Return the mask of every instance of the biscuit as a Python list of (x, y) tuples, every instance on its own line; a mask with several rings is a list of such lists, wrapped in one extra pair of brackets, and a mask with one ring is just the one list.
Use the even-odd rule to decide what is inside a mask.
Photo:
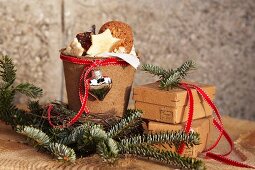
[(124, 47), (126, 53), (130, 53), (132, 49), (133, 45), (133, 34), (132, 29), (128, 24), (118, 21), (111, 21), (106, 23), (100, 28), (99, 33), (100, 33), (104, 32), (106, 29), (110, 29), (111, 32), (113, 37), (120, 39), (121, 39), (120, 43), (119, 43), (112, 48), (111, 51), (115, 51), (118, 50), (119, 47)]
[(84, 50), (77, 38), (74, 38), (74, 39), (66, 48), (63, 52), (64, 54), (78, 57), (82, 56), (83, 52), (84, 52)]

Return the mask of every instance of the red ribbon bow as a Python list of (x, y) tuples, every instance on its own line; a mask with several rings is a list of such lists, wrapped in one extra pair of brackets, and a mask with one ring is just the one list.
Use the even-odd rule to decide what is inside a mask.
[(63, 127), (68, 127), (75, 123), (80, 117), (83, 113), (89, 114), (90, 112), (88, 106), (87, 108), (88, 92), (89, 88), (90, 84), (89, 85), (90, 78), (88, 77), (91, 71), (95, 68), (101, 66), (117, 65), (126, 66), (129, 64), (123, 60), (119, 60), (116, 58), (112, 57), (104, 59), (100, 59), (92, 60), (82, 59), (64, 55), (65, 54), (61, 54), (60, 57), (62, 60), (68, 62), (81, 65), (85, 65), (79, 81), (79, 96), (81, 104), (81, 107), (76, 115), (65, 125), (61, 125), (57, 126), (52, 123), (51, 118), (51, 112), (53, 108), (53, 104), (50, 104), (47, 111), (48, 113), (48, 120), (50, 125), (54, 127), (65, 128)]
[[(232, 140), (228, 133), (225, 131), (221, 117), (219, 112), (217, 108), (208, 95), (199, 87), (195, 85), (186, 83), (180, 83), (179, 86), (187, 91), (188, 96), (189, 100), (189, 109), (187, 122), (186, 122), (184, 130), (187, 133), (189, 133), (191, 128), (193, 118), (194, 106), (194, 101), (191, 89), (192, 88), (196, 89), (196, 90), (203, 98), (209, 105), (213, 110), (217, 118), (213, 118), (213, 123), (215, 127), (219, 130), (219, 135), (215, 142), (207, 149), (204, 151), (205, 155), (206, 156), (211, 158), (222, 162), (227, 164), (239, 167), (247, 168), (251, 168), (255, 169), (255, 167), (239, 162), (230, 159), (225, 156), (227, 156), (231, 153), (234, 148), (234, 145)], [(217, 154), (210, 152), (213, 149), (217, 146), (223, 135), (225, 139), (226, 139), (230, 146), (230, 150), (226, 153), (224, 154)], [(185, 148), (185, 144), (183, 143), (178, 149), (178, 154), (182, 154)]]

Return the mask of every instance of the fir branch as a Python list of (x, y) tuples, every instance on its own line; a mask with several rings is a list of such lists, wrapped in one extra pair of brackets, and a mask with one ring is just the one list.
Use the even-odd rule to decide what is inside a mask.
[(16, 78), (16, 71), (15, 67), (11, 58), (7, 56), (2, 56), (2, 58), (0, 60), (0, 77), (2, 77), (2, 80), (7, 83), (7, 86), (12, 85)]
[(0, 91), (0, 119), (4, 121), (9, 124), (12, 124), (13, 120), (13, 117), (11, 117), (12, 113), (17, 111), (15, 109), (15, 108), (12, 102), (13, 102), (14, 96), (15, 96), (15, 92), (11, 89), (7, 88), (1, 88)]
[(85, 123), (84, 126), (83, 136), (82, 141), (85, 146), (91, 146), (93, 143), (95, 147), (100, 141), (102, 141), (108, 139), (107, 133), (104, 131), (100, 125), (97, 125), (89, 123)]
[(40, 130), (39, 129), (27, 126), (23, 126), (25, 127), (18, 127), (16, 132), (24, 135), (35, 142), (35, 144), (43, 147), (50, 151), (60, 160), (71, 161), (71, 162), (75, 161), (76, 157), (74, 150), (62, 144), (56, 143), (51, 143), (50, 138), (45, 133)]
[(194, 159), (196, 158), (183, 157), (178, 154), (174, 152), (168, 151), (162, 151), (158, 149), (145, 145), (138, 146), (130, 145), (127, 147), (121, 149), (123, 150), (120, 150), (121, 153), (126, 154), (133, 154), (138, 156), (147, 157), (170, 165), (175, 166), (181, 169), (201, 170), (205, 169), (205, 167), (204, 163), (200, 160)]
[(116, 156), (117, 155), (119, 151), (118, 147), (117, 142), (116, 142), (111, 138), (109, 138), (108, 141), (108, 145), (112, 153)]
[[(143, 113), (142, 110), (136, 109), (127, 109), (127, 111), (123, 114), (123, 118), (128, 118), (128, 117), (133, 115), (136, 114), (138, 113), (136, 112), (140, 112), (142, 114)], [(117, 123), (117, 122), (116, 121), (116, 123)]]
[(170, 73), (169, 72), (162, 68), (158, 66), (155, 66), (151, 64), (145, 64), (143, 65), (142, 66), (142, 70), (154, 75), (162, 77), (168, 77), (166, 76)]
[(62, 114), (61, 115), (69, 116), (72, 117), (76, 115), (77, 113), (75, 111), (68, 109), (68, 105), (60, 101), (55, 101), (50, 103), (54, 105), (54, 109), (58, 112)]
[(80, 139), (83, 137), (84, 133), (84, 126), (82, 125), (80, 126), (78, 126), (73, 129), (68, 135), (66, 135), (58, 140), (58, 143), (66, 145), (69, 145), (75, 143)]
[(189, 71), (196, 69), (196, 65), (194, 61), (190, 60), (187, 61), (178, 68), (177, 67), (176, 71), (179, 72), (181, 79), (184, 79), (187, 75)]
[(182, 64), (181, 66), (174, 70), (170, 70), (168, 76), (169, 77), (163, 77), (160, 82), (160, 87), (163, 89), (168, 89), (166, 90), (172, 89), (178, 86), (182, 79), (185, 79), (189, 71), (193, 70), (197, 67), (194, 65), (196, 65), (194, 61), (190, 60), (189, 60)]
[(93, 124), (92, 124), (88, 122), (89, 123), (85, 123), (83, 128), (83, 132), (82, 132), (83, 134), (81, 138), (77, 139), (77, 147), (78, 151), (82, 153), (84, 155), (86, 155), (91, 154), (96, 152), (96, 147), (98, 143), (98, 138), (97, 140), (93, 137), (91, 133), (91, 129), (90, 129)]
[(33, 113), (37, 114), (38, 112), (42, 112), (43, 110), (42, 106), (40, 105), (38, 100), (34, 101), (29, 101), (28, 104), (28, 109)]
[(187, 134), (183, 131), (172, 131), (170, 132), (161, 132), (153, 134), (147, 134), (139, 135), (121, 140), (120, 144), (122, 147), (126, 147), (129, 145), (140, 145), (144, 144), (148, 145), (161, 144), (165, 143), (171, 146), (171, 145), (178, 146), (182, 143), (184, 142), (185, 143), (187, 147), (192, 147), (195, 145), (199, 145), (199, 134), (195, 132), (191, 132), (188, 134)]
[(15, 129), (17, 125), (27, 125), (32, 124), (32, 125), (37, 127), (36, 122), (40, 119), (32, 119), (35, 117), (28, 116), (26, 115), (28, 112), (19, 109), (15, 107), (13, 103), (14, 97), (17, 91), (23, 92), (24, 93), (30, 97), (34, 97), (39, 96), (43, 93), (41, 89), (27, 83), (21, 84), (16, 87), (13, 85), (16, 77), (16, 70), (11, 58), (7, 56), (3, 56), (0, 60), (0, 77), (2, 78), (3, 82), (1, 82), (0, 93), (0, 119), (4, 121), (8, 124), (9, 124)]
[(45, 133), (40, 130), (39, 129), (27, 126), (23, 126), (25, 127), (18, 127), (17, 129), (17, 133), (23, 134), (24, 135), (36, 142), (37, 145), (43, 146), (47, 146), (50, 142), (50, 138)]
[(112, 138), (108, 138), (110, 139), (104, 140), (102, 141), (97, 144), (97, 152), (103, 159), (104, 157), (104, 161), (111, 163), (113, 163), (117, 158), (119, 150), (116, 141), (115, 142)]
[(73, 149), (66, 146), (62, 144), (56, 143), (50, 143), (48, 149), (53, 154), (57, 157), (58, 160), (61, 160), (73, 162), (76, 160), (76, 155)]
[(108, 137), (108, 135), (103, 129), (100, 125), (92, 125), (94, 126), (90, 127), (90, 133), (94, 140), (98, 141), (107, 139)]
[(42, 89), (33, 85), (34, 84), (26, 83), (22, 83), (15, 87), (16, 91), (17, 91), (23, 94), (24, 94), (29, 97), (34, 98), (41, 97), (43, 93)]
[(170, 77), (164, 78), (160, 81), (160, 86), (162, 89), (166, 89), (169, 90), (169, 87), (171, 89), (175, 87), (177, 87), (181, 80), (180, 73), (178, 72), (174, 72), (174, 73), (169, 76)]
[[(107, 135), (112, 138), (115, 139), (119, 139), (129, 132), (137, 127), (141, 124), (141, 116), (142, 112), (138, 110), (134, 110), (133, 114), (130, 114), (130, 116), (124, 117), (108, 131)], [(130, 110), (129, 112), (131, 112)]]
[(10, 117), (10, 113), (12, 112), (14, 108), (13, 103), (12, 104), (15, 94), (13, 87), (10, 87), (13, 83), (15, 80), (16, 76), (16, 72), (15, 67), (13, 63), (11, 58), (7, 56), (2, 56), (2, 58), (0, 60), (0, 77), (2, 78), (3, 82), (0, 80), (1, 85), (0, 90), (0, 119), (1, 119), (7, 122), (7, 123), (12, 122), (12, 118)]
[(189, 60), (182, 64), (181, 66), (174, 70), (173, 69), (169, 70), (166, 70), (158, 66), (150, 65), (151, 64), (146, 64), (142, 66), (142, 70), (148, 72), (157, 76), (159, 76), (160, 80), (160, 86), (162, 89), (166, 89), (168, 90), (177, 87), (183, 78), (184, 80), (188, 73), (188, 72), (195, 69), (196, 68), (195, 63), (194, 61), (190, 60)]
[(15, 94), (15, 92), (11, 89), (2, 89), (1, 87), (0, 92), (0, 107), (5, 108), (9, 108), (7, 107), (12, 106), (12, 102), (14, 98)]
[(6, 115), (6, 119), (5, 121), (12, 126), (13, 129), (16, 129), (20, 125), (24, 126), (27, 125), (31, 125), (33, 120), (33, 117), (28, 116), (26, 111), (22, 110), (21, 110), (17, 108), (14, 105), (10, 107), (9, 110)]
[[(90, 122), (86, 122), (84, 125), (83, 132), (83, 137), (79, 140), (77, 141), (78, 147), (78, 149), (83, 151), (83, 154), (89, 154), (94, 153), (97, 151), (103, 154), (105, 153), (106, 154), (106, 151), (102, 148), (104, 148), (104, 144), (107, 144), (108, 147), (108, 145), (106, 141), (110, 140), (107, 134), (104, 129), (100, 125), (94, 124)], [(105, 160), (107, 156), (105, 155)]]

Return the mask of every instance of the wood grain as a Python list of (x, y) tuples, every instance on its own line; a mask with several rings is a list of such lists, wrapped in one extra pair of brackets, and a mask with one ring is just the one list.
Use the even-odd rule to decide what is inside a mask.
[[(129, 169), (136, 169), (140, 170), (147, 169), (151, 170), (158, 169), (171, 169), (171, 167), (157, 162), (149, 161), (146, 159), (136, 158), (128, 156), (127, 158), (120, 159), (116, 164), (112, 165), (105, 163), (96, 154), (90, 157), (82, 158), (78, 159), (75, 164), (66, 163), (57, 161), (53, 159), (51, 155), (37, 151), (36, 149), (31, 146), (24, 144), (25, 138), (20, 135), (15, 133), (10, 127), (6, 125), (2, 122), (0, 122), (0, 169), (69, 169)], [(254, 138), (252, 134), (255, 133), (255, 122), (243, 120), (240, 120), (228, 117), (224, 117), (223, 120), (225, 124), (225, 127), (235, 142), (236, 151), (231, 154), (230, 158), (251, 164), (255, 162), (255, 157), (254, 142), (251, 142), (252, 138)], [(240, 168), (238, 168), (222, 164), (216, 161), (208, 159), (204, 159), (207, 169), (214, 170), (221, 169), (228, 170), (236, 170)], [(223, 153), (227, 149), (226, 144), (228, 144), (224, 141), (219, 144), (215, 152)], [(217, 133), (214, 130), (210, 140), (211, 144), (216, 137)]]

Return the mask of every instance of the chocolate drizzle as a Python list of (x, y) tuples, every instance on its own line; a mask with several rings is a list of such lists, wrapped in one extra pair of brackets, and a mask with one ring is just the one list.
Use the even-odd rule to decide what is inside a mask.
[(76, 37), (81, 44), (81, 45), (84, 49), (84, 51), (83, 55), (86, 55), (87, 50), (89, 49), (92, 44), (91, 37), (91, 35), (95, 35), (95, 31), (96, 29), (95, 25), (92, 25), (90, 29), (86, 32), (77, 34)]

